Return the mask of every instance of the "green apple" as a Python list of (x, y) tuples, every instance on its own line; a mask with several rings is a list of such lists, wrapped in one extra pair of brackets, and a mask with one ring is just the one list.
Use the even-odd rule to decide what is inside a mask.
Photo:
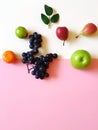
[(26, 38), (28, 34), (28, 33), (25, 27), (21, 26), (18, 26), (15, 31), (17, 37), (20, 38)]
[(89, 52), (85, 50), (76, 50), (71, 56), (70, 60), (73, 67), (79, 69), (83, 69), (89, 66), (91, 62), (91, 56)]

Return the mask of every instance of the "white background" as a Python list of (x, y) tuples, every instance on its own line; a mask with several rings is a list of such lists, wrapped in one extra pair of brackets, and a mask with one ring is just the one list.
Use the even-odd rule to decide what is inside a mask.
[[(81, 30), (84, 26), (86, 24), (89, 22), (93, 22), (94, 23), (98, 26), (98, 1), (96, 0), (64, 0), (40, 0), (2, 0), (4, 1), (0, 1), (0, 58), (2, 57), (2, 53), (7, 50), (11, 50), (18, 54), (17, 55), (21, 56), (21, 53), (29, 50), (29, 44), (28, 39), (22, 40), (24, 39), (20, 39), (15, 36), (15, 30), (17, 26), (23, 26), (28, 30), (30, 34), (36, 31), (37, 32), (43, 35), (43, 45), (42, 49), (39, 50), (44, 50), (43, 53), (53, 52), (54, 53), (55, 52), (59, 54), (61, 58), (70, 58), (70, 57), (72, 53), (73, 52), (78, 49), (83, 49), (87, 50), (91, 54), (93, 58), (98, 58), (98, 33), (91, 37), (87, 37), (81, 36), (77, 39), (75, 39), (75, 35), (77, 35)], [(42, 22), (41, 17), (40, 18), (41, 13), (44, 13), (44, 5), (46, 4), (54, 8), (60, 15), (60, 19), (58, 23), (53, 25), (50, 29)], [(70, 31), (68, 40), (65, 42), (65, 46), (62, 45), (62, 41), (59, 40), (56, 36), (55, 31), (58, 26), (64, 26), (68, 27), (69, 31)]]

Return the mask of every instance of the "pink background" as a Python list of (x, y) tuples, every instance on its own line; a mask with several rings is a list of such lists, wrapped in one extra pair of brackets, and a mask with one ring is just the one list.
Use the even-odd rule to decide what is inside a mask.
[(0, 130), (98, 130), (98, 60), (93, 59), (91, 65), (85, 70), (77, 70), (72, 67), (69, 62), (69, 60), (55, 60), (50, 66), (49, 72), (50, 74), (50, 78), (44, 80), (40, 80), (36, 79), (30, 74), (27, 73), (26, 66), (20, 63), (14, 64), (7, 64), (1, 61), (0, 59)]

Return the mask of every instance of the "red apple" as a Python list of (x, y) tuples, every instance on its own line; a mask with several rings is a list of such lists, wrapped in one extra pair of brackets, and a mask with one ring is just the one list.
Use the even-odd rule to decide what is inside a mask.
[(68, 28), (64, 26), (60, 27), (59, 26), (56, 30), (56, 34), (59, 39), (62, 40), (63, 40), (63, 46), (66, 39), (67, 41), (69, 30), (68, 32)]

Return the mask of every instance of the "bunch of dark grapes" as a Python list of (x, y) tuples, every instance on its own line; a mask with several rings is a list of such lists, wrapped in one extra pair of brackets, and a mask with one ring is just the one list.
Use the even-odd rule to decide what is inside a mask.
[(39, 47), (41, 47), (42, 40), (42, 36), (36, 32), (33, 33), (33, 34), (29, 36), (29, 41), (30, 45), (29, 43), (29, 48), (32, 49), (33, 55), (37, 54), (39, 51), (38, 52)]
[(31, 73), (31, 74), (36, 76), (34, 77), (38, 79), (39, 77), (39, 79), (43, 79), (47, 77), (49, 77), (49, 73), (47, 73), (47, 69), (49, 68), (49, 63), (53, 61), (53, 59), (57, 58), (57, 54), (55, 53), (56, 54), (48, 53), (50, 54), (46, 54), (46, 56), (44, 56), (42, 55), (36, 58), (33, 69)]
[(32, 49), (31, 51), (25, 52), (22, 53), (22, 63), (24, 63), (25, 65), (25, 63), (29, 64), (33, 64), (35, 60)]
[[(42, 40), (42, 36), (36, 32), (33, 33), (33, 34), (29, 36), (29, 44), (30, 42), (29, 46), (31, 50), (27, 52), (23, 52), (22, 55), (22, 63), (26, 64), (27, 66), (28, 72), (35, 76), (36, 79), (43, 79), (47, 77), (49, 77), (49, 72), (48, 74), (47, 70), (49, 67), (49, 63), (53, 61), (54, 59), (58, 57), (58, 56), (55, 52), (54, 54), (50, 53), (46, 54), (45, 56), (41, 55), (40, 56), (36, 56), (37, 53), (38, 55), (39, 49), (38, 51), (39, 47), (41, 47)], [(29, 67), (30, 64), (30, 69)]]

